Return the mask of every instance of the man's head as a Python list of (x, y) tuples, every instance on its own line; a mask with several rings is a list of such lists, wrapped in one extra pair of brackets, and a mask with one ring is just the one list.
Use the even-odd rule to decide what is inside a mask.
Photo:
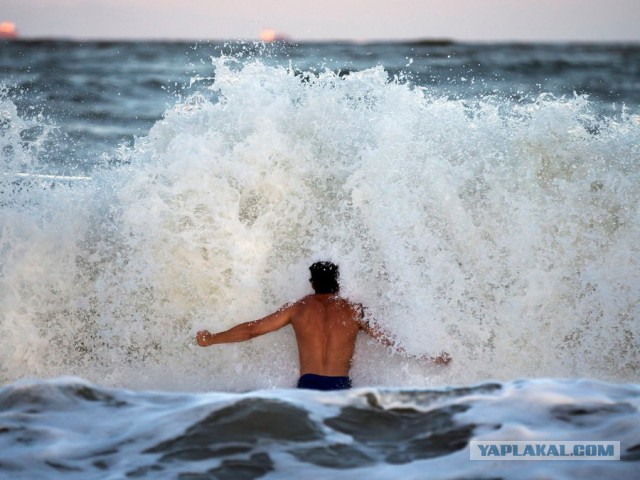
[(311, 274), (310, 283), (317, 294), (333, 294), (339, 292), (339, 285), (338, 281), (339, 277), (339, 270), (338, 266), (330, 262), (323, 261), (321, 262), (316, 262), (309, 267)]

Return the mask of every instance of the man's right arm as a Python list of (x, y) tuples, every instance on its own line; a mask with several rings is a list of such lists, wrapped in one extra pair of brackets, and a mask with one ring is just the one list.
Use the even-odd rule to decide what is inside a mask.
[[(396, 350), (401, 353), (407, 353), (401, 345), (396, 346), (396, 342), (388, 337), (379, 326), (371, 326), (369, 321), (365, 319), (364, 307), (361, 305), (355, 305), (358, 318), (358, 324), (361, 330), (382, 344), (395, 349)], [(452, 361), (451, 357), (447, 352), (443, 352), (437, 356), (425, 356), (421, 357), (429, 360), (439, 365), (447, 365)]]
[[(381, 330), (379, 326), (372, 327), (369, 322), (365, 317), (365, 308), (360, 304), (355, 305), (357, 320), (360, 329), (373, 338), (377, 341), (389, 347), (395, 347), (396, 343), (392, 340)], [(401, 346), (398, 350), (402, 351)]]

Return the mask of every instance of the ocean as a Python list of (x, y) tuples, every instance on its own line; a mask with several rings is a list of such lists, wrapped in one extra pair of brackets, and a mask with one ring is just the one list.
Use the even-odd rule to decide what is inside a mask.
[[(635, 479), (640, 471), (640, 45), (628, 44), (470, 44), (451, 42), (361, 43), (124, 42), (2, 41), (0, 53), (0, 479), (228, 478)], [(310, 292), (308, 266), (319, 259), (340, 264), (342, 295), (366, 306), (369, 319), (403, 347), (401, 352), (359, 337), (352, 369), (353, 391), (328, 393), (293, 390), (298, 374), (295, 338), (289, 327), (245, 343), (198, 348), (194, 332), (204, 328), (215, 331), (262, 316)], [(620, 460), (470, 461), (471, 441), (620, 441)], [(453, 363), (440, 368), (422, 357), (448, 351)]]

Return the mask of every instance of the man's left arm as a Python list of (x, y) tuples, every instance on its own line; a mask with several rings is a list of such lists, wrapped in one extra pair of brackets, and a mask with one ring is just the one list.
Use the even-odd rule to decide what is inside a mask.
[(196, 339), (199, 346), (204, 347), (216, 344), (240, 342), (248, 340), (277, 330), (289, 324), (297, 304), (293, 304), (282, 308), (272, 314), (258, 320), (243, 323), (235, 326), (225, 331), (217, 333), (212, 333), (206, 330), (197, 332)]

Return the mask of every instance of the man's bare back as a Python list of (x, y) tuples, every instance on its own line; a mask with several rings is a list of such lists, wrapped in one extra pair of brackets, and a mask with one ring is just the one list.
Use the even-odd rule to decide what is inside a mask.
[(311, 294), (295, 303), (287, 306), (268, 316), (258, 320), (241, 324), (229, 330), (214, 335), (206, 331), (198, 332), (197, 338), (199, 346), (208, 346), (213, 344), (244, 341), (279, 329), (290, 323), (295, 332), (300, 362), (300, 375), (311, 374), (330, 376), (348, 376), (355, 348), (358, 332), (365, 328), (362, 319), (362, 309), (348, 301), (333, 294)]
[(300, 365), (300, 374), (313, 374), (331, 376), (348, 376), (355, 348), (358, 333), (361, 329), (362, 310), (346, 300), (331, 294), (313, 294), (302, 299), (293, 307), (291, 322), (295, 333), (298, 346)]
[[(297, 341), (300, 365), (300, 375), (299, 388), (335, 389), (348, 388), (352, 385), (348, 377), (355, 349), (358, 332), (363, 331), (384, 344), (394, 345), (381, 331), (370, 327), (364, 318), (362, 306), (351, 303), (338, 295), (338, 268), (328, 262), (319, 262), (311, 266), (313, 288), (316, 292), (265, 317), (255, 321), (243, 323), (225, 331), (213, 334), (206, 330), (198, 332), (196, 338), (198, 345), (204, 347), (216, 344), (246, 341), (250, 339), (279, 329), (289, 324), (293, 327)], [(451, 360), (447, 353), (431, 359), (439, 364), (447, 364)]]

